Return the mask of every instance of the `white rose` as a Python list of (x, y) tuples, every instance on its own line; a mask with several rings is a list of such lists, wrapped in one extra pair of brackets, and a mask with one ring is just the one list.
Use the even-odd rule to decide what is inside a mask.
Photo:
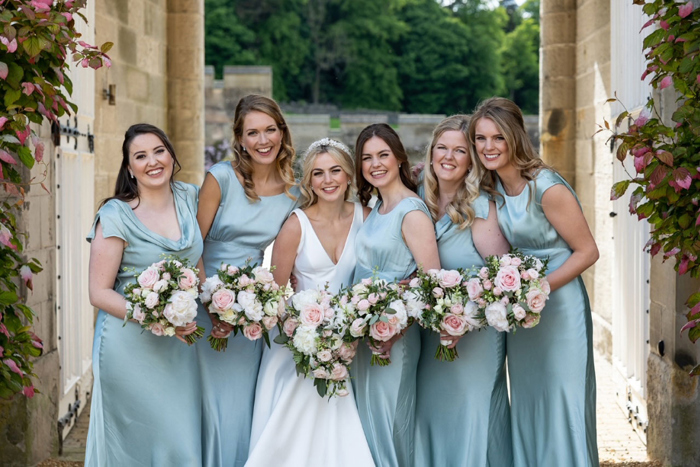
[(267, 268), (261, 267), (257, 267), (253, 269), (253, 274), (256, 281), (265, 284), (269, 284), (273, 282), (274, 278), (271, 272)]
[(174, 327), (170, 326), (164, 328), (164, 335), (170, 337), (175, 336), (176, 332)]
[(273, 301), (268, 301), (263, 308), (265, 315), (270, 316), (277, 316), (278, 312), (279, 304), (279, 302)]
[(301, 326), (297, 328), (293, 338), (293, 344), (295, 348), (304, 354), (309, 356), (314, 355), (317, 347), (316, 343), (318, 335), (313, 327)]
[(479, 313), (479, 306), (475, 302), (469, 301), (464, 306), (464, 318), (467, 322), (470, 331), (479, 328), (483, 326), (483, 323), (476, 317)]
[(182, 326), (193, 321), (196, 317), (197, 313), (197, 304), (193, 297), (188, 293), (181, 291), (176, 291), (171, 296), (168, 302), (164, 309), (163, 314), (173, 326)]
[(401, 330), (406, 327), (408, 323), (408, 316), (406, 308), (402, 300), (394, 300), (389, 304), (389, 308), (395, 311), (395, 314), (388, 316), (391, 322), (391, 318), (396, 318), (396, 323)]
[(145, 303), (146, 307), (152, 309), (157, 305), (159, 301), (159, 297), (157, 293), (153, 292), (149, 292), (145, 299)]
[(202, 293), (200, 294), (200, 298), (202, 302), (207, 303), (211, 301), (211, 297), (214, 292), (220, 287), (224, 285), (222, 281), (216, 275), (206, 279), (206, 280), (202, 286)]
[(488, 324), (492, 327), (499, 331), (509, 332), (510, 328), (507, 318), (507, 310), (505, 305), (500, 302), (494, 302), (486, 307), (485, 314)]
[(165, 289), (166, 289), (168, 285), (168, 281), (166, 280), (161, 279), (156, 282), (153, 286), (153, 291), (156, 292), (160, 292)]

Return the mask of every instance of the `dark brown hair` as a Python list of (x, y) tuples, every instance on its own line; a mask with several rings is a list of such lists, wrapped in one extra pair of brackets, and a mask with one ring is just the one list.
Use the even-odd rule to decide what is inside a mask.
[[(382, 123), (370, 125), (363, 129), (358, 136), (355, 147), (355, 163), (356, 181), (358, 196), (362, 204), (366, 206), (371, 198), (374, 187), (364, 177), (362, 173), (362, 153), (366, 142), (373, 137), (377, 137), (383, 140), (388, 146), (400, 165), (399, 172), (402, 183), (413, 192), (417, 192), (417, 185), (411, 172), (407, 153), (397, 133), (388, 124)], [(377, 192), (377, 196), (381, 199), (381, 195)]]
[(117, 177), (114, 194), (113, 196), (102, 201), (101, 206), (112, 199), (117, 199), (126, 202), (136, 199), (140, 199), (138, 187), (136, 179), (129, 176), (129, 164), (130, 146), (134, 139), (138, 136), (146, 134), (153, 134), (159, 138), (173, 159), (174, 164), (170, 179), (171, 187), (174, 182), (174, 175), (181, 170), (181, 166), (178, 161), (172, 144), (164, 131), (153, 125), (145, 123), (139, 123), (129, 127), (125, 134), (122, 146), (122, 162)]

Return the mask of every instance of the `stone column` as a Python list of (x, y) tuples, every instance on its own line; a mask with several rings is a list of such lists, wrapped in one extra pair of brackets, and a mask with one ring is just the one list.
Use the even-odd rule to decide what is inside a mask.
[(576, 0), (546, 0), (541, 3), (540, 93), (540, 113), (541, 154), (544, 161), (553, 166), (574, 186), (576, 162), (575, 149), (575, 111), (576, 89), (575, 75), (576, 31)]
[(201, 184), (204, 173), (204, 19), (204, 0), (167, 0), (168, 17), (167, 22), (167, 71), (168, 93), (168, 131), (182, 168), (177, 179), (190, 183)]

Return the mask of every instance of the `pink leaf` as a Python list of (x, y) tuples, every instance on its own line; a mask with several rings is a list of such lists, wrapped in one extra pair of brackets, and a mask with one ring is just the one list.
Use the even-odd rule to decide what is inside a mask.
[(89, 65), (89, 60), (86, 58), (81, 61), (81, 65), (83, 68), (87, 68)]
[(675, 181), (681, 188), (686, 189), (690, 188), (692, 182), (692, 178), (689, 171), (685, 168), (681, 167), (674, 170), (673, 175)]
[[(5, 183), (4, 185), (5, 191), (11, 195), (15, 196), (19, 196), (21, 194), (20, 193), (16, 186), (12, 183)], [(13, 246), (11, 246), (12, 250), (17, 248)]]
[(32, 283), (33, 275), (31, 270), (28, 265), (23, 265), (20, 269), (20, 276), (21, 278), (24, 282), (27, 287), (31, 290), (33, 290), (33, 281)]
[(682, 275), (686, 273), (688, 269), (688, 264), (690, 259), (687, 255), (683, 255), (681, 260), (679, 264), (678, 271), (679, 275)]
[(31, 0), (30, 5), (34, 7), (35, 8), (37, 12), (42, 12), (49, 11), (51, 7), (52, 1), (50, 0)]
[(34, 144), (35, 148), (35, 160), (40, 163), (43, 159), (43, 158), (45, 147), (44, 143), (36, 136), (32, 134), (32, 143)]
[(17, 136), (20, 142), (20, 144), (24, 145), (27, 138), (30, 134), (31, 130), (29, 126), (28, 126), (22, 131), (16, 131)]
[(640, 30), (640, 32), (644, 29), (648, 27), (652, 24), (653, 24), (654, 20), (653, 18), (652, 18), (644, 24)]
[(635, 120), (635, 124), (639, 127), (643, 126), (644, 125), (649, 121), (651, 116), (651, 112), (648, 108), (644, 108), (637, 119)]
[(53, 71), (55, 72), (58, 77), (59, 82), (62, 84), (64, 83), (64, 76), (61, 70), (57, 67), (52, 67)]
[(4, 180), (4, 175), (1, 163), (0, 165), (0, 180)]
[(674, 247), (674, 248), (664, 253), (664, 257), (667, 258), (668, 258), (675, 255), (680, 252), (680, 248), (676, 247)]
[(33, 398), (35, 394), (35, 389), (32, 384), (29, 386), (25, 386), (23, 389), (23, 393), (26, 397), (31, 398)]
[(10, 335), (6, 327), (3, 323), (0, 322), (0, 333), (4, 334), (7, 338), (10, 338)]
[(6, 117), (0, 117), (0, 130), (2, 130), (3, 129), (5, 124), (8, 120)]
[(2, 149), (0, 149), (0, 160), (1, 160), (9, 164), (15, 165), (18, 162), (9, 153)]
[(21, 376), (24, 376), (23, 373), (14, 360), (8, 358), (2, 361), (9, 367), (11, 371)]
[(6, 63), (2, 62), (0, 62), (0, 79), (1, 77), (4, 81), (7, 78), (9, 71), (8, 65)]
[(663, 78), (660, 83), (659, 86), (660, 89), (664, 89), (668, 87), (672, 84), (672, 80), (671, 76), (667, 76)]
[(699, 226), (700, 224), (700, 212), (699, 210), (697, 221), (696, 219), (696, 224), (694, 225)]
[(72, 14), (65, 12), (60, 14), (62, 15), (66, 18), (67, 22), (70, 22), (72, 19)]
[(0, 225), (0, 243), (1, 243), (7, 247), (13, 249), (17, 248), (11, 243), (12, 236), (11, 232), (4, 225)]
[(699, 324), (700, 324), (700, 319), (696, 320), (692, 320), (687, 322), (680, 330), (680, 335), (682, 335), (685, 330), (693, 328)]
[(668, 30), (670, 26), (664, 19), (660, 20), (659, 25), (661, 28), (667, 31)]
[(24, 94), (28, 96), (31, 95), (35, 88), (34, 84), (26, 82), (21, 84), (22, 85)]
[(688, 1), (685, 5), (679, 7), (678, 13), (681, 18), (685, 18), (691, 14), (694, 8), (692, 1)]

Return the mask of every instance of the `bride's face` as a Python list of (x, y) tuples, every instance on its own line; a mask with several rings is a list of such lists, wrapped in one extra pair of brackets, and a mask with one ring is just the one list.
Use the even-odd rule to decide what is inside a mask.
[(350, 182), (350, 177), (343, 169), (338, 161), (328, 153), (322, 153), (317, 155), (311, 172), (311, 189), (318, 197), (320, 201), (330, 202), (343, 201)]

